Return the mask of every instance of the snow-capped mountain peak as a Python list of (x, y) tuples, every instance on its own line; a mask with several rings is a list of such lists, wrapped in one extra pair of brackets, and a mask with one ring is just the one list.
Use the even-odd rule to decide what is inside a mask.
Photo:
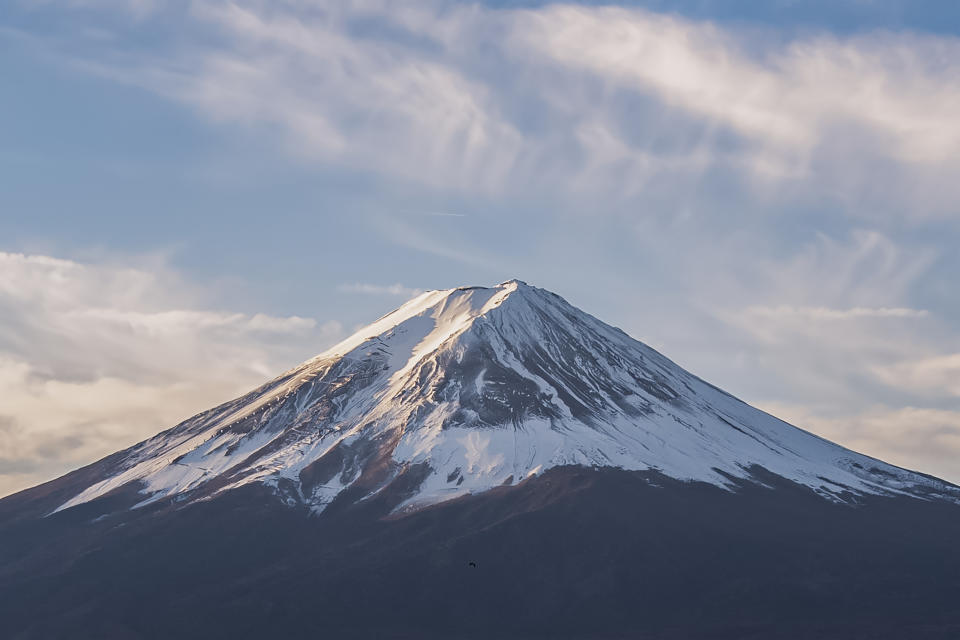
[(810, 488), (828, 499), (846, 501), (867, 493), (960, 499), (960, 491), (953, 485), (860, 455), (787, 424), (744, 403), (697, 378), (647, 346), (574, 307), (554, 294), (513, 279), (493, 287), (464, 287), (423, 293), (307, 362), (242, 397), (190, 419), (124, 452), (118, 465), (57, 510), (84, 503), (136, 482), (144, 498), (138, 506), (165, 499), (188, 500), (208, 499), (251, 482), (264, 483), (290, 504), (304, 504), (319, 512), (336, 499), (363, 500), (401, 481), (406, 488), (404, 508), (414, 508), (520, 481), (561, 465), (610, 466), (631, 470), (654, 470), (675, 478), (733, 487), (739, 479), (752, 480), (758, 467)]

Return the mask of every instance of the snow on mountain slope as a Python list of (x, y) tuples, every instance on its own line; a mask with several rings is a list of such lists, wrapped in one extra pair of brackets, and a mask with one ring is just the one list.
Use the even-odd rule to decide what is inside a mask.
[(519, 481), (558, 465), (613, 466), (631, 470), (656, 470), (672, 477), (730, 486), (759, 466), (835, 500), (847, 501), (866, 493), (960, 500), (960, 489), (942, 481), (880, 462), (829, 442), (763, 413), (697, 378), (647, 346), (575, 308), (553, 293), (513, 280), (491, 288), (468, 287), (424, 293), (325, 352), (245, 396), (201, 414), (127, 450), (118, 468), (59, 507), (58, 511), (94, 499), (131, 483), (139, 483), (144, 505), (161, 499), (204, 500), (251, 482), (263, 482), (290, 504), (303, 503), (320, 512), (349, 487), (352, 500), (363, 500), (402, 478), (412, 489), (405, 506), (412, 508)]

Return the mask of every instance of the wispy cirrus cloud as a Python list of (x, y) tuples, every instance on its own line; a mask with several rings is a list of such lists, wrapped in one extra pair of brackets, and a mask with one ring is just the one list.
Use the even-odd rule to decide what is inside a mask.
[(714, 285), (728, 300), (710, 299), (705, 310), (748, 343), (750, 349), (769, 362), (792, 363), (780, 369), (787, 389), (807, 388), (807, 394), (825, 399), (833, 395), (831, 387), (849, 394), (852, 380), (879, 366), (891, 365), (921, 353), (936, 353), (950, 329), (943, 319), (927, 310), (898, 304), (908, 299), (916, 284), (926, 276), (936, 258), (927, 247), (905, 248), (880, 233), (856, 231), (843, 238), (821, 236), (795, 250), (790, 260), (774, 259), (754, 263), (751, 277), (737, 278), (740, 282), (730, 282), (731, 274), (720, 277), (725, 282)]
[(960, 102), (960, 91), (939, 85), (943, 79), (960, 80), (960, 67), (943, 61), (960, 53), (960, 42), (953, 39), (911, 35), (878, 34), (844, 38), (821, 35), (751, 48), (749, 35), (712, 24), (637, 10), (609, 7), (595, 9), (567, 5), (520, 13), (510, 33), (530, 52), (544, 56), (566, 69), (579, 70), (615, 85), (655, 94), (667, 105), (696, 114), (715, 125), (728, 127), (759, 146), (759, 157), (782, 152), (784, 164), (776, 171), (803, 170), (806, 157), (814, 147), (825, 143), (835, 124), (864, 128), (880, 136), (885, 151), (906, 161), (936, 163), (952, 157), (960, 144), (960, 128), (951, 114)]
[(376, 295), (380, 295), (401, 296), (410, 298), (419, 295), (425, 291), (422, 289), (409, 287), (399, 283), (388, 285), (381, 285), (366, 283), (350, 283), (341, 285), (337, 288), (343, 292)]
[(876, 308), (856, 307), (845, 309), (835, 309), (824, 307), (800, 307), (785, 305), (771, 307), (757, 306), (746, 309), (745, 313), (754, 316), (783, 317), (792, 317), (810, 320), (847, 320), (861, 318), (921, 318), (929, 316), (929, 312), (925, 310), (897, 307), (880, 307)]
[(161, 51), (105, 50), (76, 57), (89, 70), (138, 85), (185, 105), (212, 121), (279, 137), (288, 150), (310, 162), (376, 173), (430, 187), (478, 192), (607, 193), (609, 197), (634, 197), (655, 183), (696, 184), (712, 171), (775, 199), (810, 192), (853, 203), (871, 202), (873, 215), (953, 216), (960, 151), (960, 40), (944, 36), (883, 32), (846, 36), (760, 32), (637, 9), (559, 5), (520, 10), (434, 1), (290, 3), (196, 0), (179, 17), (192, 28), (160, 42)]

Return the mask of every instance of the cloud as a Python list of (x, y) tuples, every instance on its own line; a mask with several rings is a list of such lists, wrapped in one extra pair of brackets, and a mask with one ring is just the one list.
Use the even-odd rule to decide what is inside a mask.
[[(944, 457), (916, 442), (908, 459), (898, 453), (893, 433), (885, 433), (870, 441), (869, 429), (880, 428), (880, 417), (862, 418), (858, 433), (840, 432), (842, 419), (852, 419), (881, 404), (884, 414), (900, 411), (906, 435), (922, 439), (925, 432), (909, 429), (904, 415), (935, 417), (937, 411), (956, 411), (957, 363), (950, 348), (960, 336), (948, 311), (914, 304), (917, 290), (932, 277), (930, 271), (938, 262), (938, 253), (925, 246), (902, 244), (878, 232), (856, 231), (844, 234), (814, 236), (809, 242), (764, 253), (763, 245), (750, 236), (746, 249), (731, 243), (702, 244), (683, 261), (671, 263), (677, 288), (649, 303), (650, 296), (637, 296), (643, 303), (631, 315), (643, 318), (644, 325), (630, 331), (641, 337), (654, 333), (656, 346), (694, 372), (738, 396), (804, 428), (811, 428), (829, 438), (842, 434), (840, 441), (865, 453), (931, 472), (947, 474)], [(678, 246), (669, 239), (652, 236), (667, 247)], [(749, 249), (749, 260), (739, 259)]]
[(916, 407), (891, 407), (880, 405), (871, 407), (860, 413), (836, 416), (814, 415), (802, 407), (770, 404), (762, 408), (792, 423), (846, 446), (903, 467), (933, 474), (955, 483), (960, 483), (960, 471), (956, 465), (960, 456), (960, 412)]
[(745, 313), (752, 316), (781, 317), (801, 318), (807, 320), (846, 320), (860, 318), (923, 318), (929, 315), (929, 311), (898, 307), (883, 307), (875, 308), (857, 307), (846, 309), (834, 309), (823, 307), (799, 307), (784, 305), (773, 307), (756, 306), (746, 309)]
[[(701, 306), (727, 323), (766, 341), (783, 339), (786, 334), (820, 337), (832, 343), (831, 335), (845, 341), (852, 337), (857, 344), (864, 326), (872, 329), (862, 337), (883, 336), (885, 340), (893, 333), (915, 332), (911, 323), (923, 320), (929, 330), (935, 317), (930, 310), (904, 304), (937, 262), (940, 253), (933, 247), (901, 244), (878, 231), (856, 229), (836, 235), (818, 233), (810, 240), (782, 251), (764, 252), (762, 240), (751, 235), (741, 244), (702, 248), (693, 266), (701, 275), (703, 289), (708, 292)], [(723, 256), (733, 251), (746, 251), (746, 245), (758, 246), (746, 260), (730, 261)], [(724, 269), (709, 269), (710, 264), (724, 264)]]
[(52, 5), (64, 6), (71, 9), (93, 10), (100, 9), (107, 9), (113, 11), (121, 11), (127, 13), (135, 19), (140, 20), (147, 18), (159, 11), (161, 4), (158, 0), (19, 0), (23, 4), (36, 8)]
[[(522, 135), (500, 115), (489, 87), (436, 58), (431, 52), (385, 38), (352, 36), (348, 20), (363, 17), (365, 10), (334, 2), (329, 11), (299, 13), (281, 8), (268, 10), (258, 3), (198, 2), (191, 15), (225, 34), (227, 46), (205, 52), (196, 64), (175, 69), (175, 81), (166, 83), (159, 89), (219, 121), (275, 127), (284, 134), (288, 149), (307, 158), (365, 170), (374, 169), (421, 183), (448, 186), (456, 184), (482, 189), (501, 182), (521, 152)], [(385, 17), (393, 10), (384, 6)]]
[(877, 377), (888, 385), (906, 388), (920, 395), (960, 398), (960, 352), (917, 359), (909, 359), (889, 365), (875, 367), (873, 370)]
[(958, 189), (953, 177), (960, 166), (960, 39), (884, 31), (841, 37), (818, 33), (791, 36), (775, 30), (747, 30), (636, 9), (555, 5), (523, 10), (432, 1), (289, 3), (198, 0), (179, 16), (187, 27), (158, 40), (161, 51), (112, 49), (70, 56), (82, 68), (143, 87), (185, 105), (214, 122), (271, 136), (304, 161), (374, 173), (433, 188), (481, 193), (606, 194), (608, 198), (639, 196), (666, 180), (691, 186), (715, 172), (765, 197), (802, 199), (815, 194), (848, 204), (860, 215), (954, 216)]
[[(960, 65), (943, 64), (944, 58), (960, 54), (960, 43), (954, 39), (887, 34), (879, 34), (843, 39), (820, 35), (750, 51), (746, 35), (710, 24), (636, 10), (609, 7), (596, 9), (565, 5), (520, 13), (510, 34), (529, 52), (545, 56), (566, 69), (578, 69), (617, 85), (655, 94), (666, 104), (701, 116), (711, 123), (727, 127), (772, 152), (787, 154), (782, 159), (802, 161), (811, 148), (823, 142), (833, 123), (865, 127), (884, 137), (885, 148), (907, 161), (933, 163), (952, 158), (960, 144), (960, 126), (952, 115), (960, 100), (955, 81), (960, 78)], [(940, 83), (949, 78), (955, 82), (948, 88)]]
[(354, 283), (350, 284), (343, 284), (338, 287), (339, 290), (344, 292), (377, 295), (384, 295), (401, 296), (411, 298), (419, 295), (425, 291), (421, 289), (408, 287), (402, 284), (398, 283), (391, 285), (380, 285), (364, 283)]
[(327, 347), (344, 333), (338, 322), (317, 323), (314, 319), (207, 310), (199, 304), (208, 292), (183, 282), (177, 274), (162, 266), (147, 268), (83, 263), (46, 256), (0, 253), (0, 430), (0, 495), (40, 482), (136, 442), (199, 411), (232, 398)]

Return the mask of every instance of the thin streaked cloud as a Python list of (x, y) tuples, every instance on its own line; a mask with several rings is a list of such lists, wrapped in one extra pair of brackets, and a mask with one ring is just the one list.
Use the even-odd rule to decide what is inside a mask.
[[(192, 28), (158, 40), (159, 51), (129, 52), (105, 42), (72, 57), (72, 63), (109, 78), (134, 84), (188, 107), (213, 123), (267, 134), (304, 162), (345, 167), (429, 187), (479, 194), (603, 194), (609, 199), (634, 197), (656, 184), (696, 184), (705, 174), (721, 171), (727, 180), (768, 199), (783, 185), (872, 202), (896, 216), (954, 217), (960, 154), (960, 38), (912, 33), (878, 32), (842, 36), (819, 33), (787, 35), (774, 29), (748, 30), (632, 8), (555, 5), (520, 10), (433, 2), (330, 2), (319, 12), (298, 4), (199, 0), (179, 17)], [(895, 209), (893, 203), (922, 205)]]
[(783, 305), (772, 307), (757, 306), (746, 309), (747, 314), (755, 316), (794, 317), (812, 320), (844, 320), (860, 318), (926, 318), (930, 313), (925, 310), (897, 307), (890, 308), (886, 307), (873, 308), (857, 307), (846, 309), (834, 309), (823, 307), (799, 307)]
[(349, 283), (341, 284), (338, 288), (342, 292), (376, 295), (403, 296), (401, 297), (411, 298), (424, 293), (424, 289), (409, 287), (399, 283), (388, 285), (382, 285), (366, 283)]

